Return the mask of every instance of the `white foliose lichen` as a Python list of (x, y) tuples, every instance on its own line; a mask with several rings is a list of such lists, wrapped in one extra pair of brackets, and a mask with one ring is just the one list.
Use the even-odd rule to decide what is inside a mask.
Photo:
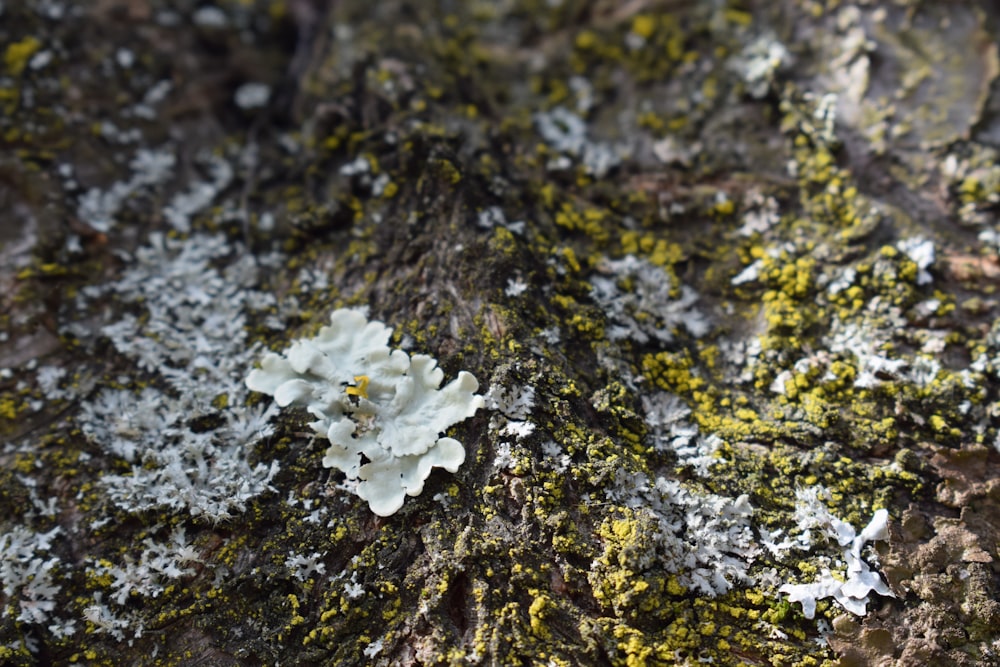
[(479, 382), (465, 370), (452, 382), (439, 389), (444, 374), (433, 357), (420, 354), (410, 356), (403, 350), (390, 350), (388, 343), (392, 330), (379, 321), (369, 322), (362, 310), (340, 308), (332, 313), (330, 326), (323, 327), (315, 338), (295, 340), (282, 354), (268, 353), (246, 379), (247, 388), (273, 396), (278, 406), (301, 405), (316, 418), (309, 426), (330, 441), (322, 465), (342, 471), (374, 513), (387, 517), (401, 508), (405, 495), (418, 496), (433, 467), (441, 467), (454, 473), (463, 462), (466, 454), (460, 441), (442, 435), (449, 427), (474, 415), (484, 404), (483, 397), (475, 394)]
[(935, 262), (935, 247), (933, 241), (922, 237), (913, 237), (898, 241), (897, 248), (908, 256), (918, 267), (918, 273), (916, 277), (916, 285), (925, 285), (933, 282), (933, 277), (928, 271)]
[(888, 539), (888, 512), (884, 509), (877, 510), (868, 525), (858, 534), (852, 525), (833, 516), (820, 499), (829, 492), (818, 486), (798, 490), (795, 516), (802, 534), (799, 542), (812, 543), (812, 531), (817, 530), (826, 538), (834, 540), (841, 548), (846, 572), (834, 575), (829, 568), (823, 568), (820, 576), (815, 582), (804, 584), (783, 584), (778, 591), (787, 595), (790, 602), (801, 602), (805, 618), (814, 619), (817, 599), (832, 597), (845, 609), (856, 615), (862, 616), (866, 614), (869, 594), (873, 592), (883, 596), (895, 597), (885, 582), (861, 556), (862, 549), (867, 542)]
[(771, 35), (762, 35), (746, 46), (742, 52), (731, 61), (730, 67), (740, 75), (744, 81), (751, 96), (757, 99), (761, 99), (767, 96), (768, 92), (774, 88), (779, 72), (788, 65), (791, 59), (790, 53), (785, 46)]

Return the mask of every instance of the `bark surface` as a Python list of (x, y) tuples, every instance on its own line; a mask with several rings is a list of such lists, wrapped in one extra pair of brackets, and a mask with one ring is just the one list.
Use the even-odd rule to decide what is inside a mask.
[[(0, 5), (0, 552), (0, 661), (5, 664), (328, 665), (1000, 665), (1000, 326), (996, 289), (1000, 275), (1000, 104), (997, 9), (993, 2), (680, 1), (316, 2), (112, 0), (77, 4), (35, 0)], [(307, 426), (313, 417), (246, 389), (244, 378), (265, 353), (314, 334), (340, 307), (359, 307), (394, 329), (391, 346), (436, 358), (448, 382), (464, 369), (477, 376), (487, 407), (448, 431), (467, 451), (455, 475), (439, 469), (392, 517), (375, 517), (342, 475), (321, 465), (327, 442)]]

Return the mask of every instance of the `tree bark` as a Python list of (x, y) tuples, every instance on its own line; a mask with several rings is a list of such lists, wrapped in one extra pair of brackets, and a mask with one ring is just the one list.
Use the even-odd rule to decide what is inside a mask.
[[(1000, 342), (997, 315), (1000, 100), (996, 7), (988, 2), (692, 2), (221, 2), (214, 6), (137, 0), (78, 6), (7, 2), (2, 11), (0, 274), (4, 305), (0, 351), (1, 658), (4, 664), (655, 665), (971, 665), (1000, 664), (998, 429)], [(454, 475), (440, 469), (391, 517), (376, 517), (342, 474), (321, 464), (328, 441), (307, 426), (314, 417), (246, 389), (244, 378), (265, 353), (310, 337), (341, 307), (360, 308), (394, 330), (391, 347), (435, 357), (448, 382), (464, 369), (477, 377), (487, 406), (446, 432), (464, 444), (467, 460)]]

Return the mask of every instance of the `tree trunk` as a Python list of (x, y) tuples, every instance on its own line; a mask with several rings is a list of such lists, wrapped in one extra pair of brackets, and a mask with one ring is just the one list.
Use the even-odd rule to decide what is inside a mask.
[[(998, 437), (1000, 342), (997, 300), (1000, 189), (997, 13), (993, 3), (596, 1), (162, 3), (139, 0), (78, 6), (7, 2), (0, 11), (3, 58), (0, 250), (4, 308), (0, 346), (1, 659), (6, 663), (245, 665), (676, 665), (971, 665), (1000, 664)], [(466, 461), (454, 474), (438, 467), (396, 513), (378, 517), (357, 494), (357, 479), (323, 463), (330, 440), (309, 425), (317, 416), (249, 389), (244, 380), (266, 354), (313, 337), (339, 308), (359, 309), (394, 330), (389, 347), (435, 358), (448, 383), (465, 370), (477, 377), (485, 406), (442, 433), (463, 443)], [(360, 362), (341, 401), (349, 408), (366, 400), (369, 367)]]

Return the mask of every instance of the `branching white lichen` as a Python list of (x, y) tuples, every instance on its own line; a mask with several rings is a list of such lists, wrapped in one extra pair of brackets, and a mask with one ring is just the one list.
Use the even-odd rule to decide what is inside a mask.
[(533, 434), (537, 426), (530, 420), (531, 412), (535, 404), (535, 388), (530, 385), (517, 384), (512, 378), (499, 373), (491, 377), (491, 387), (484, 397), (485, 407), (493, 412), (490, 418), (489, 428), (494, 440), (494, 448), (493, 467), (498, 470), (513, 468), (519, 458), (528, 455), (519, 443)]
[(308, 555), (301, 554), (290, 550), (285, 565), (296, 579), (301, 582), (306, 582), (318, 575), (325, 575), (326, 571), (326, 565), (321, 559), (325, 556), (325, 552), (322, 553), (315, 551)]
[[(645, 474), (621, 471), (616, 478), (617, 488), (608, 494), (613, 502), (647, 513), (654, 526), (640, 552), (630, 553), (628, 567), (640, 571), (655, 565), (675, 574), (680, 585), (710, 597), (726, 593), (736, 582), (748, 581), (748, 570), (761, 549), (751, 525), (753, 509), (746, 494), (731, 498), (696, 491), (675, 480), (659, 477), (652, 483)], [(601, 565), (596, 560), (592, 572)]]
[[(166, 182), (172, 175), (176, 158), (170, 148), (162, 148), (157, 150), (139, 149), (130, 164), (130, 172), (133, 176), (128, 180), (115, 183), (107, 190), (91, 188), (80, 197), (77, 210), (77, 216), (93, 228), (105, 232), (110, 230), (119, 212), (129, 199), (138, 193), (158, 186)], [(72, 168), (66, 170), (67, 187), (77, 184), (72, 178)]]
[(933, 277), (928, 270), (933, 264), (935, 260), (935, 246), (933, 241), (922, 237), (913, 237), (897, 241), (896, 248), (905, 254), (917, 265), (918, 269), (916, 280), (917, 285), (923, 285), (933, 283)]
[(163, 542), (153, 538), (143, 539), (141, 552), (136, 556), (124, 554), (119, 565), (103, 558), (89, 560), (87, 567), (89, 577), (107, 577), (110, 581), (111, 593), (107, 602), (103, 591), (94, 592), (92, 603), (84, 609), (83, 618), (89, 623), (88, 631), (108, 634), (120, 641), (128, 641), (129, 645), (144, 634), (145, 624), (141, 612), (129, 603), (136, 598), (155, 598), (165, 593), (174, 582), (193, 576), (197, 571), (196, 565), (204, 563), (203, 554), (188, 540), (184, 527), (177, 527)]
[(42, 624), (48, 619), (56, 604), (55, 596), (59, 593), (60, 588), (55, 579), (54, 570), (59, 566), (59, 559), (50, 553), (53, 540), (62, 530), (57, 527), (43, 533), (35, 532), (24, 526), (16, 526), (0, 534), (0, 582), (2, 589), (0, 616), (7, 617), (14, 611), (17, 623)]
[(574, 158), (584, 166), (587, 173), (601, 179), (612, 169), (619, 165), (629, 152), (624, 145), (590, 140), (587, 135), (587, 125), (582, 117), (564, 107), (557, 107), (549, 111), (535, 113), (534, 120), (538, 132), (551, 148), (561, 154), (558, 158), (551, 160), (547, 166), (549, 170), (562, 170), (570, 167)]
[[(138, 373), (154, 373), (168, 388), (147, 387), (140, 391), (104, 388), (83, 404), (77, 420), (83, 432), (106, 452), (133, 465), (129, 474), (107, 474), (100, 480), (111, 500), (124, 510), (136, 512), (167, 509), (216, 523), (243, 511), (248, 501), (268, 490), (278, 467), (276, 462), (251, 465), (247, 459), (248, 447), (270, 434), (269, 410), (243, 407), (248, 393), (241, 379), (255, 352), (245, 344), (248, 312), (271, 305), (269, 296), (253, 289), (258, 271), (252, 257), (242, 255), (221, 235), (196, 235), (184, 242), (153, 233), (120, 280), (103, 287), (85, 289), (86, 296), (99, 297), (112, 293), (128, 304), (140, 304), (148, 317), (125, 316), (101, 329), (120, 353), (134, 361)], [(212, 416), (214, 429), (193, 420)]]
[(96, 561), (90, 571), (96, 575), (110, 574), (112, 594), (111, 599), (118, 605), (124, 607), (133, 594), (145, 597), (156, 597), (162, 594), (169, 582), (193, 574), (194, 570), (190, 566), (201, 561), (200, 552), (187, 542), (184, 528), (177, 528), (167, 542), (162, 543), (149, 538), (143, 541), (144, 548), (137, 559), (125, 554), (123, 565), (115, 565), (105, 561)]
[(649, 437), (656, 451), (673, 451), (681, 464), (691, 466), (700, 477), (709, 476), (711, 466), (719, 461), (716, 455), (723, 441), (715, 434), (705, 436), (700, 434), (698, 426), (687, 420), (691, 413), (690, 409), (678, 396), (661, 391), (656, 391), (642, 395), (641, 399), (646, 422), (650, 429)]
[(846, 572), (840, 575), (834, 575), (829, 568), (823, 568), (820, 578), (809, 584), (784, 584), (778, 590), (787, 595), (790, 602), (801, 602), (804, 616), (810, 619), (814, 618), (817, 600), (831, 596), (845, 609), (857, 615), (864, 615), (867, 609), (868, 597), (871, 592), (886, 596), (895, 597), (884, 581), (861, 556), (861, 551), (865, 544), (871, 541), (888, 539), (888, 512), (884, 509), (877, 510), (868, 525), (858, 535), (853, 526), (832, 515), (820, 499), (825, 490), (819, 486), (797, 491), (796, 519), (806, 541), (810, 543), (812, 531), (817, 530), (826, 538), (834, 540), (842, 549)]
[[(646, 344), (651, 338), (661, 342), (673, 342), (678, 329), (683, 327), (695, 338), (703, 337), (711, 328), (710, 322), (704, 313), (694, 307), (700, 296), (688, 285), (674, 285), (674, 279), (661, 268), (644, 259), (629, 255), (619, 260), (606, 260), (601, 267), (606, 275), (596, 275), (591, 278), (592, 296), (604, 310), (611, 323), (606, 332), (611, 340), (631, 339)], [(629, 289), (619, 286), (620, 282), (629, 284)]]
[(432, 468), (441, 467), (454, 473), (466, 458), (463, 445), (455, 439), (441, 436), (450, 426), (472, 416), (483, 404), (483, 397), (475, 394), (479, 384), (471, 374), (462, 370), (457, 379), (440, 389), (443, 373), (428, 355), (412, 355), (387, 347), (392, 330), (380, 322), (369, 322), (361, 309), (340, 309), (331, 314), (331, 326), (323, 327), (315, 338), (297, 340), (281, 355), (270, 353), (261, 360), (261, 368), (251, 371), (245, 383), (252, 390), (272, 395), (279, 406), (301, 405), (316, 418), (309, 426), (331, 441), (322, 465), (343, 471), (351, 482), (357, 481), (356, 492), (377, 515), (389, 516), (402, 506), (405, 495), (418, 496)]

